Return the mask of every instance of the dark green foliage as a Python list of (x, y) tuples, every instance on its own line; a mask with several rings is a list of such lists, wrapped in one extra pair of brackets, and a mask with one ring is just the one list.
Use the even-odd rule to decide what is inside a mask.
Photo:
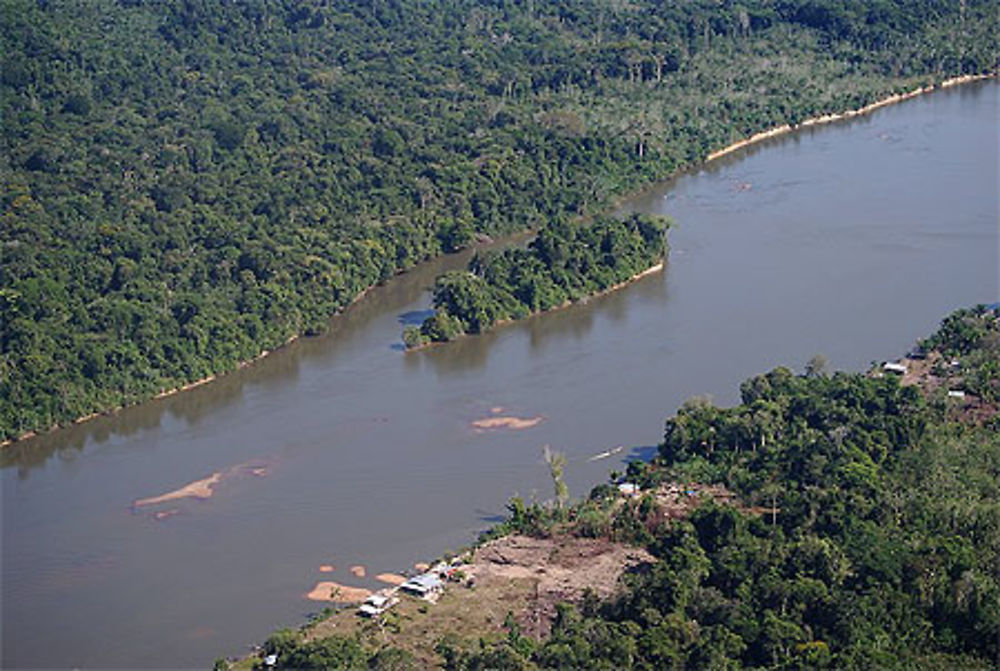
[(539, 537), (544, 537), (549, 535), (556, 523), (565, 520), (564, 511), (554, 507), (544, 506), (534, 501), (527, 505), (521, 497), (515, 496), (510, 499), (506, 506), (508, 517), (504, 522), (492, 528), (480, 536), (480, 541), (484, 542), (494, 538), (502, 537), (511, 533), (519, 533)]
[(369, 668), (373, 671), (419, 671), (422, 667), (414, 656), (407, 651), (399, 648), (389, 647), (381, 650), (372, 657), (369, 662)]
[(452, 340), (460, 335), (481, 333), (501, 321), (518, 319), (533, 313), (548, 310), (599, 292), (629, 279), (662, 259), (666, 251), (666, 221), (647, 215), (633, 215), (623, 221), (602, 217), (590, 224), (554, 222), (544, 227), (526, 249), (517, 248), (479, 254), (473, 258), (467, 271), (452, 271), (439, 276), (435, 282), (433, 302), (436, 312), (418, 329), (410, 328), (404, 334), (404, 342), (409, 346)]
[[(338, 669), (367, 669), (372, 668), (402, 670), (416, 667), (406, 665), (413, 660), (405, 652), (389, 648), (374, 655), (366, 651), (356, 639), (340, 636), (333, 636), (308, 642), (304, 641), (301, 633), (285, 629), (276, 632), (269, 637), (263, 647), (263, 655), (277, 655), (277, 669), (311, 670)], [(267, 668), (259, 661), (253, 668), (257, 669)]]
[[(279, 656), (279, 668), (300, 671), (318, 671), (332, 669), (350, 669), (367, 670), (369, 666), (368, 662), (371, 657), (356, 639), (333, 636), (297, 646), (284, 656)], [(381, 668), (407, 668), (404, 666), (392, 666), (397, 661), (403, 661), (396, 658), (385, 660), (389, 665)]]
[(277, 654), (280, 657), (284, 657), (290, 654), (299, 644), (301, 640), (301, 636), (299, 633), (289, 629), (281, 629), (272, 634), (265, 642), (263, 646), (263, 651), (265, 655)]
[[(230, 369), (297, 334), (314, 333), (364, 289), (430, 256), (460, 248), (483, 234), (493, 236), (599, 211), (614, 197), (700, 159), (730, 141), (773, 125), (862, 105), (886, 94), (943, 77), (986, 70), (996, 65), (996, 6), (982, 0), (961, 3), (764, 0), (741, 5), (713, 2), (504, 2), (394, 0), (374, 3), (285, 0), (229, 3), (180, 0), (0, 0), (0, 362), (0, 438), (151, 397), (162, 390)], [(524, 303), (537, 310), (563, 300), (554, 286), (524, 287)]]
[[(661, 455), (652, 466), (630, 468), (629, 479), (640, 480), (655, 471), (672, 480), (698, 479), (722, 483), (759, 507), (748, 511), (706, 502), (684, 520), (650, 528), (640, 502), (628, 502), (616, 511), (611, 529), (630, 529), (659, 559), (648, 571), (628, 576), (626, 593), (607, 603), (584, 602), (583, 612), (561, 605), (549, 639), (521, 658), (542, 668), (988, 669), (1000, 658), (1000, 435), (993, 426), (954, 421), (912, 387), (901, 387), (897, 379), (848, 374), (797, 376), (781, 368), (743, 383), (743, 404), (726, 410), (696, 398), (667, 423)], [(952, 314), (926, 343), (946, 349), (961, 341), (966, 362), (993, 345), (1000, 328), (994, 311), (979, 309)], [(603, 486), (567, 514), (587, 536), (604, 502), (613, 500), (613, 492)], [(528, 519), (524, 506), (513, 506), (511, 521)]]

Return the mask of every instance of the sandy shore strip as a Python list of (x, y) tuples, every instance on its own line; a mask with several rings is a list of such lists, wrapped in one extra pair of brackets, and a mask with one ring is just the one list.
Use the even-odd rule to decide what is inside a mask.
[(660, 262), (641, 272), (621, 282), (611, 286), (583, 300), (588, 300), (620, 289), (640, 279), (663, 270), (666, 262), (661, 260)]
[(314, 601), (323, 601), (337, 603), (358, 603), (363, 601), (372, 595), (372, 591), (365, 588), (349, 586), (330, 581), (321, 581), (316, 583), (312, 590), (305, 595), (305, 598)]
[(395, 586), (401, 585), (407, 582), (407, 578), (401, 575), (393, 573), (380, 573), (374, 577), (377, 580), (384, 583)]
[(210, 498), (213, 494), (213, 487), (221, 481), (222, 477), (222, 473), (215, 473), (205, 478), (195, 481), (177, 489), (158, 496), (139, 499), (133, 502), (133, 507), (139, 507), (147, 505), (153, 505), (169, 501), (190, 497), (202, 499)]
[(494, 416), (475, 420), (470, 423), (473, 429), (479, 432), (495, 429), (503, 429), (522, 430), (531, 428), (543, 422), (545, 418), (542, 416), (538, 416), (530, 418), (521, 418), (510, 416)]
[(806, 128), (836, 121), (849, 119), (869, 113), (880, 108), (910, 99), (943, 88), (947, 88), (966, 83), (997, 77), (992, 74), (965, 75), (948, 79), (936, 85), (920, 87), (904, 93), (891, 95), (860, 108), (843, 112), (823, 115), (807, 119), (796, 125), (785, 124), (755, 134), (727, 146), (708, 155), (705, 162), (719, 158), (742, 148), (789, 132), (801, 128)]

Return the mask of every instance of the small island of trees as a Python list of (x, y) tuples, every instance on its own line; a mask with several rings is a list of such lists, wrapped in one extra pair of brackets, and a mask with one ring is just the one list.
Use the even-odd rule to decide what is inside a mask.
[(434, 313), (419, 326), (407, 327), (403, 337), (407, 347), (414, 348), (433, 342), (447, 342), (465, 334), (481, 333), (502, 322), (549, 310), (610, 289), (631, 279), (662, 262), (667, 250), (665, 233), (670, 224), (666, 218), (634, 213), (624, 220), (601, 216), (592, 223), (555, 222), (542, 229), (527, 247), (480, 253), (471, 260), (467, 270), (444, 273), (436, 279), (433, 294)]

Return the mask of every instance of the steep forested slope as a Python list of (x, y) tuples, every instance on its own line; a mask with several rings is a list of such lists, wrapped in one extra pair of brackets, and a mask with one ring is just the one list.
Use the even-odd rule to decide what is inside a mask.
[(705, 0), (684, 3), (590, 1), (534, 2), (451, 0), (221, 2), (205, 0), (0, 0), (0, 374), (0, 439), (129, 402), (232, 367), (294, 335), (321, 331), (326, 319), (366, 287), (429, 256), (467, 245), (477, 233), (496, 235), (598, 210), (610, 197), (670, 172), (749, 132), (827, 111), (857, 107), (891, 91), (955, 74), (982, 71), (996, 65), (995, 5), (979, 0), (960, 3), (767, 0), (739, 5)]

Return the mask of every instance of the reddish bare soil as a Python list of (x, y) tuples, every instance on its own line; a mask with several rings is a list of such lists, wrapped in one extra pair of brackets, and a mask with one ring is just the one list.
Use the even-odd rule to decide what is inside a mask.
[(476, 587), (527, 580), (533, 583), (533, 596), (523, 611), (515, 614), (525, 633), (540, 639), (548, 633), (556, 611), (554, 606), (561, 602), (578, 602), (588, 588), (601, 597), (611, 596), (619, 586), (619, 579), (623, 573), (654, 563), (656, 559), (643, 549), (628, 547), (605, 540), (564, 537), (540, 539), (519, 535), (512, 535), (489, 543), (476, 550), (473, 562), (466, 572)]

